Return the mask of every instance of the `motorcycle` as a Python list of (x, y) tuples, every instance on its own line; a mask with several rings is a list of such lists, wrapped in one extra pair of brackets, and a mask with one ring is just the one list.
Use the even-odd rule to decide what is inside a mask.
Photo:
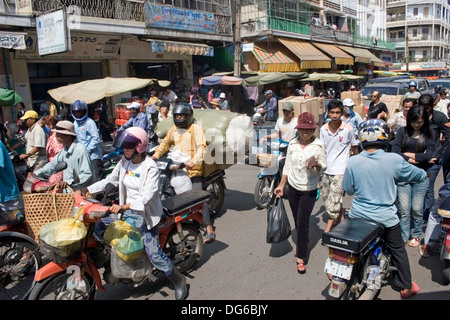
[(383, 231), (383, 227), (377, 223), (366, 220), (358, 219), (345, 219), (328, 232), (322, 234), (322, 243), (329, 248), (329, 256), (326, 261), (324, 269), (331, 281), (328, 290), (328, 295), (336, 299), (351, 300), (373, 300), (379, 293), (382, 287), (388, 284), (386, 280), (390, 273), (397, 269), (391, 265), (391, 257), (381, 236)]
[[(450, 282), (450, 212), (442, 208), (438, 208), (438, 213), (441, 218), (441, 230), (440, 239), (442, 244), (441, 247), (440, 260), (444, 261), (443, 274), (444, 282), (447, 286)], [(449, 203), (450, 198), (448, 198), (443, 201)]]
[(16, 178), (19, 188), (20, 191), (23, 191), (23, 185), (25, 181), (27, 176), (28, 168), (26, 160), (22, 160), (18, 157), (21, 156), (17, 153), (18, 152), (14, 150), (9, 152), (9, 155), (13, 165)]
[[(258, 208), (263, 209), (268, 207), (268, 205), (272, 204), (275, 198), (274, 191), (280, 182), (281, 180), (288, 144), (289, 143), (280, 139), (276, 142), (271, 142), (268, 146), (267, 161), (262, 161), (261, 156), (259, 162), (262, 167), (258, 176), (254, 191), (254, 200)], [(275, 157), (276, 161), (273, 161)]]
[[(81, 219), (87, 228), (87, 234), (81, 241), (79, 249), (67, 256), (60, 255), (65, 249), (58, 249), (41, 243), (41, 249), (45, 254), (52, 261), (39, 269), (35, 277), (36, 284), (29, 296), (29, 300), (54, 299), (59, 300), (94, 299), (96, 288), (102, 291), (106, 290), (102, 283), (100, 269), (104, 268), (103, 277), (106, 283), (114, 285), (120, 282), (131, 283), (137, 286), (147, 281), (157, 281), (160, 271), (153, 267), (144, 250), (139, 258), (130, 262), (126, 262), (118, 257), (117, 251), (103, 240), (95, 236), (94, 229), (95, 224), (110, 214), (108, 205), (94, 199), (89, 199), (76, 192), (73, 213), (74, 217), (82, 207)], [(203, 238), (200, 230), (203, 220), (201, 212), (208, 197), (208, 193), (202, 190), (191, 190), (181, 194), (170, 197), (162, 201), (166, 218), (159, 229), (159, 239), (161, 247), (181, 273), (192, 269), (202, 256), (203, 250)], [(105, 187), (105, 198), (116, 189), (112, 184)]]

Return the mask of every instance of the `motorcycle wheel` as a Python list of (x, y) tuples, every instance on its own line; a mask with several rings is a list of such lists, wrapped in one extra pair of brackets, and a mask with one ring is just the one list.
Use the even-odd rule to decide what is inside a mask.
[(164, 251), (171, 260), (174, 265), (178, 268), (181, 273), (192, 270), (200, 259), (203, 253), (203, 237), (199, 228), (192, 224), (182, 224), (184, 239), (182, 242), (175, 227), (171, 230), (168, 236)]
[(443, 281), (445, 285), (446, 285), (450, 284), (450, 260), (445, 259), (444, 261), (443, 276)]
[(94, 300), (96, 289), (96, 287), (93, 279), (85, 272), (83, 276), (83, 279), (86, 285), (82, 290), (78, 291), (68, 290), (67, 284), (67, 280), (72, 274), (64, 271), (51, 276), (40, 282), (37, 282), (30, 294), (29, 300)]
[[(254, 195), (254, 200), (256, 204), (259, 209), (264, 209), (268, 207), (268, 206), (274, 202), (275, 196), (273, 192), (275, 188), (271, 188), (271, 185), (274, 178), (273, 176), (264, 176), (261, 178), (259, 178), (255, 186)], [(276, 181), (273, 186), (277, 185)]]
[(41, 257), (38, 248), (32, 243), (22, 239), (11, 236), (0, 238), (0, 300), (23, 300), (27, 298), (31, 291), (35, 283), (34, 278), (37, 271), (41, 265)]
[(210, 216), (213, 216), (217, 214), (221, 209), (224, 201), (225, 195), (225, 186), (223, 181), (221, 180), (217, 180), (215, 181), (214, 181), (206, 187), (205, 191), (208, 191), (210, 194), (210, 198), (208, 202), (208, 207), (210, 214)]

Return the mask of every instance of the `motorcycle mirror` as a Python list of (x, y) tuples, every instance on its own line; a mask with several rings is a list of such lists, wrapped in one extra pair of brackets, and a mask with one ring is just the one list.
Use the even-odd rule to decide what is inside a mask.
[(67, 163), (65, 162), (62, 162), (58, 163), (55, 167), (55, 172), (60, 172), (66, 169), (67, 167)]
[(109, 183), (105, 186), (105, 190), (104, 193), (106, 197), (112, 194), (116, 191), (116, 187), (113, 183)]

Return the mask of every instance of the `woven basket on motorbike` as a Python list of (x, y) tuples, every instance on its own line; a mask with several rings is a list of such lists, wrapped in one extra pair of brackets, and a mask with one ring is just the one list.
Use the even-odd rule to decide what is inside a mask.
[(25, 215), (25, 219), (28, 231), (28, 235), (38, 241), (39, 231), (42, 226), (50, 222), (56, 221), (65, 218), (71, 217), (72, 209), (74, 202), (74, 195), (73, 190), (69, 188), (72, 192), (70, 193), (38, 193), (22, 194), (24, 202)]
[(276, 155), (272, 154), (264, 153), (258, 153), (257, 156), (257, 160), (258, 166), (263, 167), (270, 167), (275, 163), (276, 159)]

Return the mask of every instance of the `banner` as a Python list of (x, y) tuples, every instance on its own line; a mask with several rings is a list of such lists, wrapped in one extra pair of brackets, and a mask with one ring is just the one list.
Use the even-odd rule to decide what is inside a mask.
[(215, 25), (214, 14), (212, 13), (197, 11), (169, 6), (158, 5), (146, 2), (145, 6), (146, 12), (146, 26), (151, 27), (182, 30), (185, 31), (191, 31), (200, 32), (215, 33)]
[(0, 31), (0, 47), (6, 48), (9, 49), (24, 50), (26, 49), (25, 38), (26, 33), (22, 33), (8, 32)]
[(152, 52), (159, 52), (163, 53), (165, 52), (183, 54), (193, 55), (214, 56), (214, 49), (213, 47), (201, 44), (188, 43), (169, 41), (150, 40), (151, 44)]

